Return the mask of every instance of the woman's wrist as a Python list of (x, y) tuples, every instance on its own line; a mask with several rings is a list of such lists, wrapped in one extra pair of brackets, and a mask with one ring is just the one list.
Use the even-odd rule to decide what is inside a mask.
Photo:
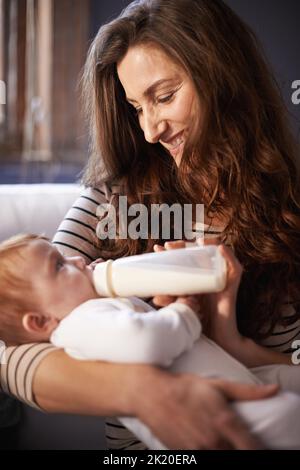
[(249, 349), (248, 350), (250, 339), (243, 336), (238, 333), (234, 335), (233, 334), (232, 340), (228, 339), (228, 341), (223, 345), (222, 346), (225, 350), (235, 358), (241, 362), (245, 364), (247, 361), (248, 363)]
[(233, 355), (233, 351), (238, 351), (241, 347), (243, 343), (244, 338), (239, 332), (235, 324), (231, 324), (226, 321), (224, 322), (222, 318), (217, 321), (211, 322), (209, 330), (209, 337), (214, 341), (221, 347)]
[(280, 364), (284, 364), (291, 365), (290, 357), (286, 355), (273, 350), (270, 350), (258, 344), (250, 338), (239, 335), (240, 336), (235, 336), (231, 343), (221, 344), (219, 345), (235, 358), (249, 368), (254, 367), (265, 365)]
[(239, 357), (236, 356), (240, 361), (248, 367), (255, 367), (264, 365), (281, 364), (291, 365), (290, 356), (284, 354), (267, 348), (258, 344), (253, 340), (246, 337), (242, 337), (240, 348), (237, 352)]
[(222, 329), (218, 329), (216, 334), (212, 334), (211, 338), (216, 343), (223, 349), (232, 356), (240, 362), (249, 367), (252, 362), (252, 358), (253, 350), (252, 345), (254, 342), (250, 339), (241, 335), (236, 328), (229, 331), (222, 333)]

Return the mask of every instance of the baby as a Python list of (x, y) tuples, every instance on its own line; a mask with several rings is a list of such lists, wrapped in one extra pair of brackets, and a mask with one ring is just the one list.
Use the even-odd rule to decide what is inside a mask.
[[(93, 268), (86, 265), (82, 257), (65, 258), (45, 237), (30, 235), (19, 235), (0, 244), (0, 338), (8, 345), (45, 341), (51, 341), (55, 346), (63, 348), (68, 354), (77, 359), (140, 363), (149, 363), (168, 368), (174, 372), (190, 372), (209, 377), (221, 377), (245, 383), (262, 383), (262, 374), (258, 377), (203, 334), (199, 316), (203, 315), (202, 296), (180, 297), (166, 307), (156, 310), (138, 298), (99, 298), (94, 288), (92, 280)], [(281, 392), (276, 396), (266, 400), (234, 403), (234, 407), (268, 448), (300, 448), (300, 396), (295, 393)], [(222, 253), (228, 263), (228, 277), (227, 286), (223, 292), (216, 294), (215, 309), (211, 316), (216, 316), (220, 313), (231, 317), (235, 309), (235, 303), (239, 280), (237, 273), (238, 264), (230, 251), (221, 246)], [(134, 418), (119, 419), (153, 450), (165, 448), (140, 421)], [(288, 380), (295, 375), (295, 366), (277, 366), (282, 372), (277, 375), (284, 385), (285, 377), (293, 392), (300, 392), (299, 381)]]

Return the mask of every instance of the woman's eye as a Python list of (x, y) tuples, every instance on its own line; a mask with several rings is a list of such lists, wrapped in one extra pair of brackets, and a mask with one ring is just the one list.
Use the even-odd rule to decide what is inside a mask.
[(172, 92), (172, 93), (164, 97), (160, 98), (159, 98), (156, 100), (160, 103), (163, 103), (167, 102), (171, 100), (175, 93), (176, 92)]
[[(175, 93), (176, 92), (173, 92), (163, 97), (155, 99), (157, 103), (162, 103), (169, 102), (173, 97)], [(134, 108), (135, 110), (136, 115), (140, 115), (142, 112), (142, 108)]]

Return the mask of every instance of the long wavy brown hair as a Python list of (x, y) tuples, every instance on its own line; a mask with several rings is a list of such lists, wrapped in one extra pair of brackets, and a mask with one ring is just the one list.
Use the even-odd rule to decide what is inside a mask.
[[(288, 116), (278, 87), (260, 45), (251, 29), (221, 0), (143, 0), (132, 2), (117, 18), (101, 27), (90, 48), (82, 78), (83, 101), (91, 129), (91, 154), (83, 179), (84, 184), (96, 187), (103, 183), (122, 182), (121, 189), (128, 198), (128, 203), (142, 203), (149, 207), (151, 203), (205, 203), (207, 215), (212, 219), (216, 216), (227, 221), (222, 240), (229, 240), (244, 268), (237, 306), (239, 328), (243, 334), (258, 339), (270, 334), (276, 323), (285, 321), (282, 317), (282, 302), (300, 300), (299, 286), (300, 280), (300, 216), (299, 173), (296, 162), (297, 147), (288, 126)], [(161, 144), (149, 144), (145, 139), (132, 106), (125, 100), (125, 93), (117, 75), (117, 66), (131, 46), (151, 43), (158, 45), (175, 61), (182, 66), (192, 79), (204, 110), (204, 125), (196, 139), (186, 144), (179, 168)], [(116, 257), (150, 251), (156, 240), (117, 239), (101, 245), (102, 255)], [(300, 316), (297, 312), (289, 321), (294, 321)], [(117, 204), (117, 196), (112, 203)]]

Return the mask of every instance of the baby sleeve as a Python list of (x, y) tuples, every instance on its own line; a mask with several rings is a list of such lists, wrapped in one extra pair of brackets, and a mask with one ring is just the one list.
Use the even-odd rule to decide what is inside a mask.
[(77, 359), (90, 360), (100, 360), (123, 363), (147, 363), (168, 367), (178, 355), (190, 349), (201, 333), (201, 325), (196, 315), (190, 307), (177, 302), (158, 310), (149, 310), (149, 306), (139, 299), (139, 306), (145, 304), (145, 313), (136, 313), (136, 305), (128, 299), (94, 299), (86, 302), (77, 308), (62, 321), (51, 337), (51, 342), (56, 346), (65, 349), (66, 353)]

